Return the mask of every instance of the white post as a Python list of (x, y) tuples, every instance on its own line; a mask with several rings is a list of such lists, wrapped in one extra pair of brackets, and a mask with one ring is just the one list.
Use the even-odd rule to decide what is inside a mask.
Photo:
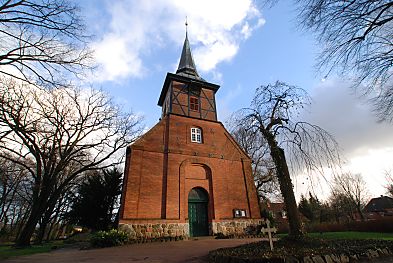
[(268, 235), (270, 244), (270, 248), (272, 252), (273, 250), (273, 243), (271, 233), (270, 222), (267, 218), (267, 225)]

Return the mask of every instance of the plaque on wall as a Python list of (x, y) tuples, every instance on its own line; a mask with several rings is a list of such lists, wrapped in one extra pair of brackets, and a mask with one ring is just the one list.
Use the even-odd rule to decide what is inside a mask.
[(242, 209), (235, 209), (233, 210), (234, 216), (235, 218), (239, 218), (246, 217), (246, 210)]

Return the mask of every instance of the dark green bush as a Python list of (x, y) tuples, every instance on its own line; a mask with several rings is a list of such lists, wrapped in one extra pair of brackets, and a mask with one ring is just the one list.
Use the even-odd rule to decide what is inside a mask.
[(114, 229), (107, 231), (99, 231), (93, 234), (90, 240), (91, 245), (94, 247), (105, 247), (118, 246), (126, 244), (129, 240), (129, 235), (125, 232)]

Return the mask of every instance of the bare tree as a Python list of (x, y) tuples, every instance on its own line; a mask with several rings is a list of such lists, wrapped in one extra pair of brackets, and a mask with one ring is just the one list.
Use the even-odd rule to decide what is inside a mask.
[[(28, 172), (32, 182), (31, 207), (28, 217), (17, 240), (17, 245), (23, 246), (28, 244), (37, 224), (44, 214), (51, 215), (57, 202), (69, 185), (86, 171), (106, 168), (123, 161), (125, 147), (136, 139), (140, 131), (140, 119), (131, 113), (122, 113), (120, 107), (114, 104), (107, 95), (100, 91), (92, 90), (82, 90), (74, 88), (60, 88), (47, 90), (28, 85), (18, 85), (14, 82), (0, 85), (0, 157), (13, 162), (25, 168)], [(34, 166), (26, 165), (26, 160), (33, 162)]]
[(387, 182), (385, 186), (387, 192), (386, 193), (391, 197), (393, 197), (393, 174), (391, 170), (387, 170), (389, 171), (385, 171), (385, 174)]
[(266, 141), (258, 131), (247, 129), (235, 122), (235, 120), (230, 120), (228, 124), (233, 127), (231, 133), (234, 138), (239, 144), (245, 152), (249, 155), (252, 160), (252, 168), (254, 180), (259, 198), (264, 200), (277, 199), (281, 199), (277, 178), (275, 175), (274, 164), (269, 154), (269, 149)]
[(27, 197), (26, 193), (31, 190), (29, 187), (30, 183), (29, 178), (27, 175), (27, 170), (11, 161), (0, 158), (0, 235), (9, 239), (16, 236), (17, 225), (21, 223), (21, 219), (24, 218), (24, 214), (28, 211), (27, 207), (29, 206), (31, 199)]
[(336, 224), (337, 223), (349, 222), (355, 220), (356, 208), (354, 202), (350, 199), (343, 193), (336, 192), (335, 194), (331, 194), (328, 199), (328, 203), (335, 220)]
[(381, 121), (393, 121), (393, 115), (393, 2), (389, 0), (357, 1), (333, 0), (297, 0), (300, 10), (300, 25), (317, 34), (317, 38), (323, 47), (318, 64), (319, 68), (328, 73), (335, 68), (339, 69), (348, 76), (353, 75), (356, 87), (361, 87), (364, 93), (371, 95), (375, 109)]
[(357, 213), (359, 214), (362, 220), (364, 220), (363, 209), (365, 205), (368, 200), (368, 191), (365, 182), (360, 174), (354, 174), (349, 172), (339, 175), (335, 176), (333, 180), (333, 186), (331, 192), (331, 197), (330, 197), (332, 205), (336, 204), (334, 205), (341, 207), (341, 210), (347, 212), (348, 216), (353, 220), (355, 219), (354, 214)]
[(300, 111), (309, 104), (310, 99), (305, 91), (301, 89), (282, 82), (275, 82), (277, 83), (262, 86), (257, 89), (250, 108), (241, 110), (238, 117), (238, 123), (247, 130), (252, 130), (261, 134), (267, 143), (270, 155), (275, 167), (275, 174), (279, 182), (280, 188), (287, 210), (291, 237), (296, 238), (303, 236), (303, 233), (293, 189), (292, 181), (290, 175), (290, 169), (295, 172), (322, 172), (324, 166), (328, 166), (332, 167), (339, 161), (339, 157), (337, 143), (331, 135), (321, 128), (306, 122), (297, 121)]
[(78, 176), (78, 180), (74, 180), (64, 191), (56, 203), (54, 209), (47, 209), (41, 218), (39, 222), (39, 227), (38, 232), (36, 236), (36, 241), (39, 243), (44, 240), (48, 241), (58, 237), (62, 234), (63, 230), (69, 223), (66, 219), (66, 215), (71, 208), (71, 198), (75, 193), (79, 185), (84, 181), (87, 176)]
[[(393, 13), (393, 2), (389, 0), (351, 1), (340, 0), (295, 0), (298, 12), (299, 27), (316, 35), (319, 45), (322, 49), (318, 58), (317, 67), (327, 77), (331, 72), (336, 70), (344, 75), (346, 79), (353, 79), (354, 87), (364, 95), (369, 96), (370, 102), (374, 107), (375, 112), (380, 121), (393, 121)], [(279, 0), (262, 0), (269, 6), (275, 5)]]
[(49, 86), (51, 87), (68, 82), (71, 73), (75, 75), (81, 74), (83, 69), (89, 66), (91, 59), (91, 53), (86, 47), (86, 42), (87, 38), (84, 34), (84, 26), (79, 16), (79, 8), (68, 0), (2, 0), (0, 4), (0, 73), (3, 77), (7, 76), (43, 86)]

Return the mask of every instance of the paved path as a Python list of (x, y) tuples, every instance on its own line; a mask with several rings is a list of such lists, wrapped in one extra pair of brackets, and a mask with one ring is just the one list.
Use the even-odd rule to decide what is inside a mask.
[(179, 241), (175, 242), (136, 244), (119, 247), (86, 250), (68, 249), (62, 249), (56, 250), (50, 253), (45, 253), (19, 257), (6, 260), (4, 263), (94, 263), (118, 263), (147, 262), (151, 263), (182, 262), (198, 263), (203, 262), (207, 262), (207, 255), (210, 250), (226, 247), (231, 247), (247, 243), (255, 242), (261, 240), (256, 238), (250, 239), (223, 239), (201, 238), (197, 240)]
[[(209, 251), (224, 247), (231, 247), (247, 243), (259, 241), (263, 239), (228, 239), (216, 240), (212, 238), (201, 238), (197, 240), (180, 241), (174, 242), (137, 244), (120, 247), (108, 248), (100, 249), (82, 250), (70, 248), (56, 250), (50, 253), (44, 253), (27, 256), (23, 256), (2, 261), (2, 263), (131, 263), (135, 262), (154, 263), (167, 263), (178, 262), (201, 263), (207, 262), (207, 255)], [(393, 263), (393, 257), (387, 258), (377, 259), (370, 261), (362, 261), (362, 262), (385, 263)]]

